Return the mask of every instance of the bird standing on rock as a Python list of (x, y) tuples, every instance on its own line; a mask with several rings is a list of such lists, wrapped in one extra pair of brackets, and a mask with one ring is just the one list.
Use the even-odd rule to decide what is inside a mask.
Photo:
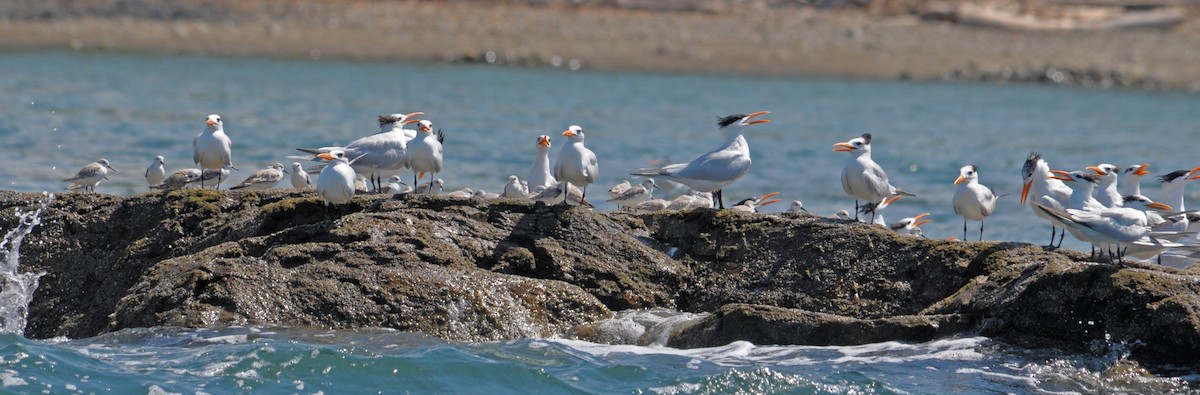
[(292, 171), (290, 177), (290, 181), (293, 188), (302, 189), (307, 189), (312, 187), (310, 176), (303, 168), (299, 162), (292, 162)]
[(978, 168), (974, 165), (965, 165), (960, 170), (960, 175), (955, 181), (956, 189), (953, 199), (953, 205), (955, 213), (963, 217), (964, 221), (963, 232), (963, 240), (966, 240), (967, 226), (968, 220), (981, 222), (979, 240), (982, 240), (983, 232), (983, 221), (995, 211), (997, 198), (992, 189), (979, 183), (978, 178)]
[(871, 148), (872, 134), (864, 133), (860, 137), (844, 142), (834, 144), (834, 152), (849, 152), (851, 156), (842, 171), (841, 178), (842, 185), (845, 192), (855, 198), (856, 212), (860, 211), (859, 200), (863, 200), (869, 203), (877, 203), (894, 196), (916, 196), (890, 184), (887, 174), (871, 157)]
[(345, 151), (338, 149), (316, 155), (320, 158), (331, 162), (320, 173), (316, 189), (318, 194), (324, 199), (326, 208), (329, 204), (343, 204), (349, 202), (354, 195), (356, 174), (351, 166), (352, 161), (347, 158)]
[(443, 161), (443, 146), (444, 136), (440, 130), (434, 135), (432, 128), (432, 123), (426, 119), (419, 122), (417, 137), (408, 142), (407, 153), (405, 160), (405, 166), (411, 168), (414, 173), (414, 181), (412, 185), (416, 185), (426, 172), (432, 173), (431, 179), (435, 178), (437, 173), (441, 172)]
[(161, 155), (157, 155), (154, 160), (145, 172), (145, 178), (149, 186), (161, 184), (166, 177), (165, 162), (165, 158)]
[(107, 159), (102, 158), (94, 162), (89, 164), (80, 169), (75, 175), (62, 181), (71, 182), (71, 184), (64, 189), (70, 190), (81, 189), (94, 192), (94, 188), (103, 180), (107, 179), (107, 174), (109, 170), (116, 172), (116, 170), (110, 166)]
[(288, 173), (284, 168), (283, 163), (276, 163), (267, 168), (259, 170), (254, 173), (238, 185), (229, 188), (235, 190), (243, 189), (246, 190), (266, 190), (274, 187), (283, 179), (284, 175)]
[[(200, 166), (202, 170), (220, 171), (229, 168), (236, 170), (231, 158), (231, 140), (225, 133), (223, 129), (223, 122), (220, 116), (216, 114), (211, 114), (206, 119), (206, 129), (196, 136), (193, 142), (194, 156), (193, 154), (194, 163)], [(217, 173), (218, 185), (223, 181), (224, 172)], [(202, 179), (201, 187), (205, 186)]]
[[(586, 202), (586, 192), (587, 186), (595, 181), (598, 175), (598, 164), (596, 155), (584, 145), (585, 137), (583, 128), (577, 125), (572, 125), (563, 133), (570, 141), (562, 147), (554, 167), (554, 177), (561, 183), (565, 183), (568, 191), (571, 184), (582, 188), (582, 200)], [(565, 193), (563, 197), (563, 204), (567, 204), (568, 199)]]
[(736, 114), (724, 117), (718, 117), (718, 128), (725, 136), (725, 143), (716, 149), (702, 154), (688, 163), (671, 164), (660, 168), (638, 169), (629, 174), (647, 177), (659, 177), (685, 185), (693, 190), (703, 192), (712, 192), (715, 202), (720, 209), (724, 209), (722, 194), (723, 188), (739, 180), (749, 171), (751, 164), (749, 146), (743, 134), (748, 126), (770, 122), (770, 120), (754, 120), (753, 118), (770, 113), (765, 110), (748, 114)]

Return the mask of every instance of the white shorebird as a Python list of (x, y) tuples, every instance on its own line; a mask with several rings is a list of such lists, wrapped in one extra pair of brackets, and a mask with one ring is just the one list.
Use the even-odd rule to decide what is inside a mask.
[(365, 194), (369, 192), (368, 187), (368, 181), (366, 177), (360, 174), (356, 173), (356, 177), (354, 183), (354, 189), (356, 194)]
[(979, 183), (978, 178), (978, 168), (974, 165), (965, 165), (960, 170), (960, 176), (955, 180), (956, 190), (952, 200), (955, 213), (963, 217), (963, 240), (966, 240), (967, 228), (967, 221), (981, 221), (979, 241), (983, 236), (984, 220), (994, 212), (998, 198), (992, 189)]
[(642, 183), (625, 189), (617, 196), (606, 201), (619, 205), (617, 207), (630, 208), (651, 199), (653, 190), (657, 188), (653, 179), (645, 179)]
[[(582, 200), (586, 202), (586, 187), (595, 182), (598, 172), (598, 164), (596, 155), (585, 146), (585, 134), (583, 128), (577, 125), (571, 125), (562, 135), (568, 138), (569, 142), (561, 148), (553, 169), (553, 175), (559, 182), (567, 184), (568, 189), (572, 184), (582, 188)], [(567, 203), (567, 196), (563, 196), (563, 204)]]
[(835, 217), (842, 220), (850, 221), (854, 221), (854, 219), (850, 217), (849, 213), (846, 209), (842, 209), (840, 210), (834, 214), (834, 218)]
[(1150, 174), (1147, 170), (1149, 163), (1138, 165), (1132, 165), (1126, 168), (1122, 173), (1121, 177), (1120, 192), (1121, 196), (1141, 195), (1140, 182), (1143, 176)]
[[(420, 121), (412, 117), (424, 115), (423, 111), (406, 114), (382, 115), (378, 117), (379, 132), (358, 139), (343, 147), (300, 148), (296, 150), (313, 155), (330, 152), (336, 149), (342, 150), (347, 158), (357, 158), (352, 166), (356, 173), (370, 178), (374, 187), (379, 188), (385, 175), (401, 170), (405, 168), (404, 160), (412, 131), (408, 129), (404, 129), (404, 125), (415, 123)], [(315, 157), (299, 157), (303, 159), (315, 159)]]
[(292, 171), (290, 175), (290, 181), (293, 188), (302, 189), (308, 189), (312, 187), (311, 179), (308, 173), (303, 168), (300, 162), (292, 162)]
[(1122, 206), (1123, 200), (1123, 196), (1118, 190), (1118, 180), (1119, 168), (1111, 164), (1100, 164), (1086, 168), (1095, 172), (1098, 182), (1097, 187), (1099, 192), (1094, 196), (1100, 204), (1109, 208)]
[(520, 199), (528, 199), (529, 192), (516, 175), (510, 175), (504, 189), (503, 195), (505, 198)]
[(240, 184), (229, 188), (235, 190), (241, 189), (248, 190), (265, 190), (273, 188), (284, 178), (284, 174), (288, 173), (284, 168), (283, 163), (276, 163), (267, 168), (259, 170), (249, 176)]
[(931, 213), (923, 213), (913, 217), (904, 218), (890, 225), (889, 228), (899, 234), (903, 235), (918, 236), (923, 237), (923, 233), (920, 228), (920, 226), (932, 221), (926, 218)]
[(381, 193), (394, 195), (412, 192), (413, 188), (410, 186), (402, 182), (402, 177), (398, 175), (394, 175), (389, 178), (387, 182), (383, 184), (380, 191)]
[(436, 178), (427, 183), (420, 185), (414, 189), (413, 193), (418, 194), (423, 194), (438, 195), (442, 193), (444, 189), (444, 180), (440, 178)]
[[(872, 134), (864, 133), (860, 137), (834, 144), (834, 152), (849, 152), (851, 156), (842, 170), (841, 182), (845, 192), (855, 198), (856, 210), (859, 210), (859, 200), (863, 200), (869, 203), (877, 203), (894, 196), (916, 196), (890, 184), (887, 174), (871, 157), (871, 148)], [(873, 218), (872, 222), (876, 222)]]
[(86, 191), (94, 191), (94, 188), (103, 180), (107, 179), (106, 175), (110, 170), (116, 173), (116, 169), (112, 168), (107, 159), (102, 158), (94, 162), (89, 164), (80, 169), (74, 176), (63, 180), (72, 183), (64, 189), (69, 190), (83, 189)]
[(540, 135), (535, 146), (537, 151), (527, 177), (526, 180), (528, 184), (527, 188), (530, 193), (535, 193), (543, 187), (549, 187), (557, 184), (557, 181), (552, 174), (549, 159), (549, 151), (551, 147), (550, 138), (546, 135)]
[[(1055, 178), (1051, 172), (1048, 164), (1043, 158), (1041, 154), (1035, 151), (1030, 153), (1022, 168), (1023, 187), (1020, 198), (1020, 204), (1023, 205), (1032, 196), (1032, 201), (1052, 207), (1065, 208), (1073, 191), (1061, 181)], [(1030, 206), (1034, 213), (1041, 218), (1051, 222), (1052, 232), (1049, 248), (1056, 248), (1054, 241), (1058, 224), (1054, 217), (1035, 207)], [(1058, 246), (1060, 246), (1065, 235), (1065, 231), (1058, 235), (1059, 241)]]
[(618, 197), (623, 192), (631, 187), (632, 185), (629, 180), (623, 180), (622, 182), (612, 187), (608, 190), (609, 196), (610, 194), (610, 199)]
[(803, 203), (799, 200), (793, 200), (790, 205), (787, 211), (790, 212), (797, 213), (802, 212), (806, 213), (808, 212), (806, 208), (804, 208)]
[(474, 190), (470, 188), (464, 188), (459, 190), (453, 191), (446, 194), (447, 197), (458, 199), (468, 199), (472, 198), (475, 194)]
[(771, 122), (768, 119), (754, 120), (753, 118), (770, 113), (765, 110), (748, 114), (737, 114), (718, 118), (718, 128), (726, 137), (723, 145), (699, 156), (688, 163), (672, 164), (661, 168), (639, 169), (629, 174), (647, 177), (658, 177), (685, 185), (694, 190), (704, 192), (712, 192), (719, 208), (724, 209), (722, 193), (723, 188), (737, 181), (747, 173), (751, 166), (751, 158), (748, 144), (743, 134), (747, 127), (752, 125)]
[[(193, 141), (193, 161), (204, 170), (238, 169), (232, 164), (231, 149), (231, 140), (225, 133), (223, 129), (223, 122), (220, 116), (216, 114), (211, 114), (206, 117), (206, 129), (197, 135)], [(216, 173), (219, 185), (223, 179), (225, 173)], [(201, 180), (201, 186), (203, 188), (205, 180)]]
[(632, 208), (636, 211), (660, 211), (666, 209), (670, 202), (663, 199), (651, 199), (640, 203)]
[[(1178, 170), (1164, 175), (1159, 178), (1161, 189), (1161, 195), (1157, 201), (1170, 206), (1180, 212), (1186, 211), (1184, 204), (1185, 187), (1196, 179), (1200, 179), (1197, 175), (1200, 171), (1200, 166), (1189, 170)], [(1155, 215), (1151, 215), (1152, 226), (1155, 231), (1172, 232), (1184, 232), (1188, 227), (1189, 221), (1186, 215), (1181, 214), (1164, 218)], [(1160, 217), (1162, 222), (1154, 223)]]
[(743, 213), (757, 213), (758, 208), (778, 202), (781, 200), (777, 199), (766, 200), (779, 194), (779, 192), (771, 192), (755, 198), (750, 198), (740, 201), (729, 209), (732, 211)]
[(147, 169), (145, 173), (145, 178), (149, 186), (161, 184), (166, 177), (165, 162), (165, 158), (161, 155), (157, 155), (154, 160)]
[(432, 123), (427, 120), (420, 120), (417, 136), (408, 142), (408, 153), (404, 160), (405, 166), (411, 168), (414, 173), (414, 186), (418, 183), (425, 173), (431, 173), (431, 180), (441, 171), (443, 162), (443, 149), (444, 135), (440, 130), (435, 134), (432, 129)]
[(351, 166), (352, 160), (346, 157), (346, 151), (339, 149), (335, 149), (328, 152), (318, 153), (318, 157), (331, 163), (320, 172), (316, 189), (318, 195), (322, 196), (326, 207), (330, 204), (343, 204), (349, 202), (355, 194), (355, 185), (356, 174)]
[(223, 169), (206, 169), (202, 171), (201, 176), (192, 180), (191, 184), (197, 184), (203, 186), (205, 182), (216, 181), (212, 185), (214, 189), (219, 187), (221, 183), (230, 173), (229, 169)]
[(185, 188), (188, 184), (199, 180), (203, 173), (200, 169), (190, 168), (192, 169), (183, 169), (174, 171), (158, 184), (151, 186), (151, 188), (167, 191), (176, 190)]
[[(1124, 199), (1124, 207), (1106, 208), (1099, 210), (1083, 210), (1069, 209), (1064, 211), (1042, 205), (1035, 202), (1035, 207), (1053, 216), (1063, 226), (1074, 230), (1073, 235), (1077, 232), (1086, 235), (1086, 241), (1106, 247), (1116, 247), (1115, 260), (1119, 262), (1123, 258), (1125, 249), (1133, 245), (1155, 243), (1151, 235), (1145, 210), (1150, 209), (1166, 211), (1172, 210), (1170, 206), (1152, 201), (1140, 195), (1133, 195)], [(1111, 259), (1114, 253), (1110, 252)]]

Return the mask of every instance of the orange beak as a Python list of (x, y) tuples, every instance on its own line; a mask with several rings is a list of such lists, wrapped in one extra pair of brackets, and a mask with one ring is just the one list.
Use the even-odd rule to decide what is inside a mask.
[(856, 148), (847, 142), (841, 142), (833, 145), (833, 151), (838, 152), (847, 152), (852, 151)]
[(1032, 180), (1024, 183), (1021, 193), (1020, 200), (1020, 206), (1024, 205), (1027, 199), (1031, 188)]
[[(762, 115), (769, 114), (769, 111), (760, 111), (749, 114), (746, 118), (749, 120)], [(768, 123), (772, 120), (767, 120), (755, 120), (747, 122), (748, 125), (751, 125), (763, 123)]]
[(211, 126), (215, 126), (216, 125), (216, 121), (212, 120), (213, 119), (209, 119), (206, 121), (207, 125)]
[(1147, 169), (1149, 165), (1147, 162), (1139, 167), (1139, 169), (1134, 172), (1135, 175), (1142, 176), (1149, 174), (1148, 170)]
[(1195, 180), (1200, 179), (1200, 175), (1197, 175), (1198, 172), (1200, 172), (1200, 167), (1195, 167), (1197, 168), (1194, 168), (1188, 173), (1190, 177), (1187, 179), (1191, 180)]
[(334, 156), (333, 156), (329, 153), (321, 153), (317, 155), (317, 157), (328, 161), (332, 161), (335, 160)]
[(424, 132), (428, 132), (431, 131), (431, 128), (426, 125), (422, 124), (420, 128), (420, 131)]
[(415, 113), (410, 113), (405, 115), (405, 117), (406, 119), (415, 117), (416, 116), (421, 115), (425, 115), (425, 113), (421, 112), (413, 112)]
[(904, 196), (900, 195), (896, 195), (888, 198), (884, 200), (883, 204), (884, 206), (889, 205), (896, 201), (901, 199)]
[(1089, 166), (1085, 168), (1095, 172), (1099, 175), (1106, 175), (1109, 174), (1102, 169), (1097, 166)]
[(780, 194), (780, 192), (771, 192), (760, 196), (759, 201), (762, 201)]
[(568, 137), (573, 137), (577, 135), (572, 131), (568, 129), (562, 133), (562, 135)]
[(539, 137), (538, 144), (542, 146), (550, 146), (550, 140), (548, 136), (542, 135), (544, 136)]
[(954, 185), (957, 185), (962, 182), (968, 179), (967, 177), (963, 176), (960, 175), (954, 182)]
[(1049, 170), (1058, 176), (1051, 176), (1047, 178), (1051, 179), (1055, 179), (1070, 182), (1075, 181), (1070, 177), (1070, 173), (1065, 171), (1059, 170)]
[(767, 201), (757, 204), (757, 207), (761, 207), (779, 202), (782, 199), (773, 199), (768, 201)]
[(1172, 207), (1168, 205), (1162, 203), (1154, 202), (1153, 202), (1149, 204), (1148, 205), (1149, 208), (1161, 211), (1171, 211)]
[(932, 214), (927, 212), (916, 216), (915, 218), (914, 216), (914, 221), (913, 225), (914, 227), (918, 227), (924, 224), (931, 222), (931, 220), (924, 218)]
[(418, 119), (408, 119), (401, 124), (406, 125), (420, 122), (422, 120)]

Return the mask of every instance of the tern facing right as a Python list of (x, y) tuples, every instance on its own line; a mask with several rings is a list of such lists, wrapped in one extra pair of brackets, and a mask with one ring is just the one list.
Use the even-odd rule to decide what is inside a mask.
[(276, 163), (267, 168), (259, 170), (248, 177), (240, 184), (229, 188), (232, 190), (244, 189), (245, 190), (265, 190), (273, 188), (278, 182), (282, 180), (286, 172), (282, 163)]
[(629, 208), (651, 199), (653, 190), (657, 188), (654, 180), (649, 178), (644, 180), (641, 184), (629, 187), (624, 190), (616, 196), (606, 201), (614, 203), (623, 208)]
[(979, 183), (978, 178), (978, 168), (974, 165), (965, 165), (960, 170), (960, 175), (955, 181), (956, 189), (953, 199), (954, 212), (964, 218), (963, 232), (963, 240), (966, 240), (968, 220), (981, 222), (979, 240), (982, 240), (983, 234), (984, 220), (993, 213), (996, 207), (997, 197), (992, 189)]
[(1136, 244), (1149, 244), (1157, 242), (1150, 235), (1150, 228), (1145, 210), (1150, 209), (1165, 211), (1171, 210), (1170, 206), (1152, 201), (1144, 196), (1133, 195), (1124, 197), (1124, 206), (1093, 211), (1069, 209), (1065, 211), (1054, 209), (1034, 202), (1036, 208), (1040, 209), (1055, 217), (1064, 226), (1086, 235), (1089, 240), (1083, 241), (1116, 246), (1116, 260), (1120, 261), (1124, 255), (1124, 249)]
[(423, 111), (406, 114), (400, 114), (382, 115), (378, 117), (379, 132), (355, 140), (344, 147), (323, 147), (314, 149), (298, 148), (299, 151), (314, 155), (331, 152), (336, 149), (342, 150), (347, 158), (357, 158), (352, 165), (356, 173), (369, 176), (374, 187), (381, 187), (384, 174), (405, 168), (404, 159), (409, 141), (408, 133), (412, 130), (404, 129), (404, 125), (420, 122), (412, 117), (424, 115)]
[(1150, 164), (1146, 163), (1139, 165), (1132, 165), (1128, 167), (1123, 171), (1121, 176), (1120, 193), (1122, 196), (1137, 195), (1141, 195), (1140, 184), (1141, 178), (1150, 173), (1146, 170)]
[(834, 144), (834, 152), (849, 152), (851, 155), (842, 171), (841, 180), (844, 191), (856, 199), (856, 211), (859, 211), (859, 200), (863, 200), (869, 203), (876, 203), (893, 196), (916, 196), (890, 184), (886, 173), (871, 157), (871, 143), (872, 137), (870, 133), (864, 133), (860, 137), (844, 142)]
[(688, 163), (672, 164), (661, 168), (639, 169), (629, 173), (632, 175), (648, 177), (659, 177), (685, 185), (693, 190), (703, 192), (712, 192), (718, 207), (724, 209), (722, 193), (723, 188), (739, 180), (748, 172), (751, 166), (751, 158), (748, 144), (743, 134), (746, 128), (752, 125), (771, 122), (768, 120), (753, 120), (753, 118), (770, 113), (766, 111), (760, 111), (749, 114), (736, 114), (724, 117), (718, 117), (719, 130), (726, 136), (726, 142), (721, 147), (703, 154)]
[(191, 168), (193, 169), (185, 169), (174, 171), (160, 183), (150, 187), (156, 189), (161, 189), (165, 191), (169, 191), (181, 189), (187, 186), (188, 184), (200, 179), (203, 173), (200, 169)]
[(888, 227), (900, 235), (918, 236), (923, 237), (923, 234), (920, 228), (921, 225), (931, 222), (927, 217), (932, 214), (927, 212), (918, 215), (914, 217), (910, 217), (904, 218), (890, 225)]
[(94, 191), (94, 188), (103, 180), (107, 179), (106, 176), (109, 170), (116, 172), (116, 170), (110, 166), (107, 159), (102, 158), (94, 162), (89, 164), (80, 169), (74, 176), (63, 180), (64, 181), (73, 183), (66, 187), (67, 190), (83, 189), (86, 191)]
[[(193, 141), (193, 157), (194, 163), (200, 166), (202, 170), (220, 170), (228, 168), (237, 169), (232, 163), (231, 154), (231, 140), (225, 133), (223, 129), (223, 122), (220, 116), (216, 114), (212, 114), (206, 117), (206, 129), (199, 134)], [(217, 173), (218, 185), (223, 181), (224, 173)], [(203, 185), (203, 180), (201, 180), (201, 188)]]

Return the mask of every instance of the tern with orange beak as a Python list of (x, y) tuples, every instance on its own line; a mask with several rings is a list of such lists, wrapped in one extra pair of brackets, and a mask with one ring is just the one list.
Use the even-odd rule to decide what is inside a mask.
[(1140, 181), (1144, 175), (1150, 174), (1147, 170), (1149, 163), (1138, 165), (1132, 165), (1128, 167), (1122, 172), (1120, 192), (1121, 196), (1137, 195), (1141, 195), (1140, 186)]
[(747, 213), (756, 213), (758, 208), (779, 202), (781, 199), (776, 199), (766, 200), (779, 194), (779, 192), (771, 192), (755, 198), (750, 198), (742, 200), (729, 209), (732, 211)]
[[(856, 199), (856, 212), (861, 210), (859, 206), (859, 199), (871, 203), (877, 203), (894, 196), (916, 196), (890, 184), (887, 174), (871, 157), (871, 148), (872, 134), (864, 133), (860, 137), (834, 144), (833, 151), (838, 152), (847, 152), (851, 155), (842, 171), (841, 180), (844, 191)], [(876, 222), (873, 217), (871, 222)]]
[(356, 175), (351, 165), (351, 161), (346, 156), (346, 151), (339, 149), (335, 149), (329, 152), (320, 153), (316, 156), (331, 163), (321, 171), (317, 185), (317, 193), (324, 199), (326, 208), (329, 204), (343, 204), (349, 202), (355, 193), (355, 185)]
[(920, 226), (932, 221), (926, 218), (931, 214), (929, 213), (923, 213), (913, 217), (904, 218), (889, 226), (895, 232), (902, 235), (919, 236), (923, 236)]
[(534, 194), (545, 188), (557, 185), (557, 181), (552, 174), (549, 159), (549, 151), (551, 147), (550, 137), (546, 135), (542, 135), (537, 138), (535, 146), (536, 153), (527, 177), (529, 193)]
[(980, 221), (979, 241), (983, 239), (984, 220), (995, 211), (998, 197), (991, 188), (979, 183), (978, 168), (974, 165), (967, 165), (960, 168), (960, 175), (954, 182), (956, 189), (953, 199), (954, 210), (956, 214), (962, 216), (964, 220), (963, 231), (963, 240), (967, 240), (967, 221)]
[(1117, 183), (1120, 169), (1116, 165), (1108, 164), (1101, 164), (1094, 166), (1088, 166), (1087, 169), (1094, 171), (1096, 174), (1098, 192), (1095, 197), (1098, 202), (1102, 205), (1109, 208), (1122, 206), (1123, 200), (1123, 196), (1119, 193)]
[[(1096, 211), (1068, 209), (1064, 211), (1044, 206), (1034, 202), (1034, 207), (1051, 215), (1061, 224), (1071, 230), (1073, 235), (1077, 233), (1085, 235), (1087, 240), (1081, 240), (1115, 249), (1115, 260), (1120, 261), (1129, 247), (1135, 245), (1161, 245), (1162, 243), (1151, 236), (1146, 210), (1151, 209), (1165, 211), (1172, 210), (1170, 206), (1152, 201), (1144, 196), (1133, 195), (1124, 197), (1123, 207), (1107, 208)], [(1114, 258), (1114, 253), (1110, 251), (1110, 258)]]
[[(404, 159), (407, 152), (407, 145), (409, 141), (416, 132), (403, 127), (420, 121), (414, 117), (424, 115), (423, 111), (406, 114), (382, 115), (378, 117), (379, 132), (357, 139), (344, 147), (298, 148), (297, 150), (313, 155), (330, 152), (336, 149), (341, 149), (348, 158), (358, 158), (353, 165), (354, 171), (358, 174), (368, 175), (373, 188), (378, 192), (385, 177), (405, 168)], [(318, 160), (314, 155), (310, 157), (298, 157), (302, 159)]]
[(693, 190), (703, 192), (712, 192), (718, 207), (724, 209), (722, 194), (723, 188), (739, 180), (749, 171), (751, 164), (749, 146), (743, 134), (748, 126), (771, 122), (765, 119), (755, 120), (754, 118), (770, 113), (766, 111), (760, 111), (749, 114), (736, 114), (717, 118), (718, 127), (726, 138), (722, 146), (699, 156), (688, 163), (673, 164), (659, 168), (638, 169), (630, 173), (632, 175), (650, 177), (659, 177), (685, 185)]
[[(595, 182), (598, 175), (598, 163), (596, 155), (584, 145), (585, 135), (583, 128), (577, 125), (571, 125), (562, 135), (570, 140), (562, 147), (554, 166), (554, 177), (561, 183), (567, 184), (567, 191), (571, 184), (582, 188), (581, 201), (586, 202), (586, 190), (588, 185)], [(563, 204), (567, 204), (567, 194), (563, 195)]]
[(440, 130), (434, 134), (431, 121), (421, 120), (418, 127), (417, 136), (408, 142), (405, 166), (411, 168), (414, 173), (414, 180), (413, 185), (417, 185), (426, 172), (431, 173), (431, 179), (436, 178), (436, 174), (441, 171), (443, 162), (443, 147), (444, 135)]
[[(1023, 187), (1020, 198), (1020, 204), (1024, 205), (1031, 196), (1033, 201), (1045, 205), (1061, 209), (1066, 206), (1072, 191), (1061, 181), (1053, 177), (1048, 164), (1043, 158), (1041, 154), (1035, 151), (1030, 153), (1022, 168)], [(1047, 247), (1056, 248), (1054, 240), (1058, 226), (1054, 217), (1035, 207), (1031, 206), (1034, 214), (1050, 222), (1052, 227), (1052, 234), (1050, 242)], [(1065, 235), (1065, 229), (1062, 234), (1058, 235), (1059, 241), (1058, 246), (1060, 246)]]
[[(219, 170), (229, 168), (236, 170), (231, 160), (231, 140), (225, 133), (223, 129), (223, 122), (220, 116), (216, 114), (212, 114), (206, 117), (206, 129), (196, 136), (193, 141), (194, 161), (203, 170)], [(223, 177), (219, 175), (217, 184), (219, 185)], [(201, 187), (205, 186), (202, 181)]]

